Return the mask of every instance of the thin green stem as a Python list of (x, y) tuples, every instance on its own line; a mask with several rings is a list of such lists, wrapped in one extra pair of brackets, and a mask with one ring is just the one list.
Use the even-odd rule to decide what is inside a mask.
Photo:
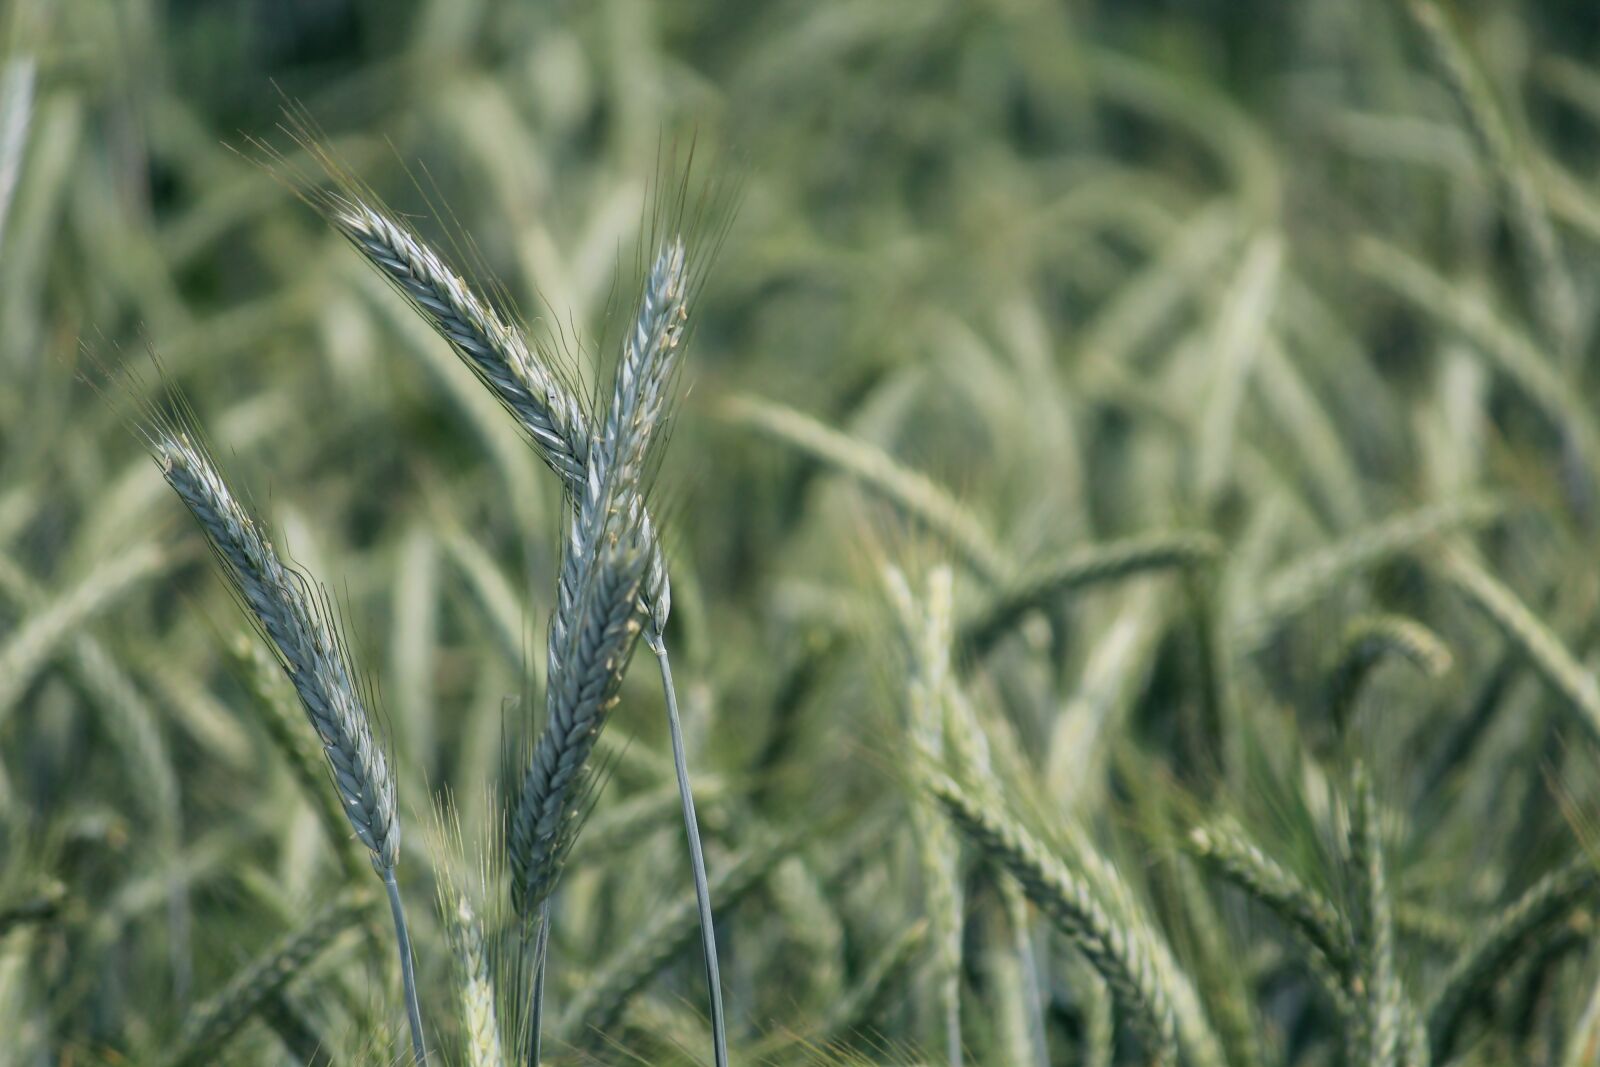
[(667, 647), (663, 635), (656, 633), (650, 644), (657, 655), (666, 701), (674, 761), (693, 872), (710, 1008), (710, 1021), (713, 1035), (715, 1067), (728, 1067), (728, 1057), (717, 950), (708, 882), (690, 783), (677, 699)]
[(531, 999), (529, 1067), (539, 1067), (542, 1054), (542, 1033), (548, 940), (551, 923), (549, 898), (547, 897), (540, 906), (534, 962), (534, 982)]
[(389, 866), (381, 871), (390, 906), (396, 931), (407, 1011), (415, 1064), (424, 1067), (428, 1063), (423, 1034), (422, 1023), (415, 979), (411, 942), (394, 868)]

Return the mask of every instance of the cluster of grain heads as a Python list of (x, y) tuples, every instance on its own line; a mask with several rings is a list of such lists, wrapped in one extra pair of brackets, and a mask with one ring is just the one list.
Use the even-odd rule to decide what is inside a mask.
[(690, 242), (697, 228), (718, 226), (712, 197), (692, 205), (687, 194), (693, 154), (674, 184), (677, 159), (669, 159), (657, 179), (655, 225), (664, 231), (624, 344), (608, 406), (601, 418), (586, 409), (560, 358), (527, 337), (470, 287), (406, 225), (378, 206), (314, 139), (304, 117), (290, 116), (296, 137), (339, 184), (338, 191), (312, 193), (310, 199), (329, 221), (444, 339), (515, 420), (561, 483), (573, 507), (548, 650), (546, 724), (512, 803), (509, 841), (514, 904), (536, 933), (532, 1057), (537, 1062), (550, 895), (589, 787), (588, 758), (639, 635), (658, 658), (685, 829), (696, 890), (717, 1065), (727, 1063), (721, 993), (709, 892), (665, 630), (671, 613), (670, 583), (656, 527), (643, 497), (652, 462), (651, 443), (670, 417), (678, 358), (687, 329), (689, 296), (707, 264)]
[(330, 599), (303, 574), (285, 563), (259, 525), (225, 482), (211, 456), (180, 423), (153, 417), (142, 429), (165, 478), (199, 524), (236, 597), (274, 651), (318, 737), (349, 825), (366, 849), (388, 895), (398, 943), (413, 1056), (419, 1064), (427, 1061), (408, 930), (396, 876), (400, 837), (393, 773), (371, 726), (367, 694), (359, 687)]
[[(105, 729), (125, 759), (130, 782), (155, 832), (158, 857), (162, 864), (175, 864), (181, 845), (183, 823), (178, 778), (154, 708), (104, 644), (81, 628), (84, 622), (121, 599), (146, 579), (163, 573), (178, 556), (144, 544), (94, 568), (80, 583), (53, 598), (10, 560), (0, 560), (0, 602), (9, 601), (28, 612), (0, 652), (0, 722), (36, 669), (42, 667), (53, 647), (65, 645), (71, 669), (87, 692), (106, 710)], [(186, 1001), (189, 971), (188, 904), (182, 881), (175, 879), (169, 893), (169, 945), (176, 1001)]]

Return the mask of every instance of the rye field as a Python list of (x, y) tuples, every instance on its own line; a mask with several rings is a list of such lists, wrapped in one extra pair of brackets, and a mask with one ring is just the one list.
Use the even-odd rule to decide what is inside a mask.
[(1600, 1057), (1600, 11), (1579, 0), (773, 0), (0, 0), (0, 1067), (747, 1065), (751, 1067), (1587, 1067)]

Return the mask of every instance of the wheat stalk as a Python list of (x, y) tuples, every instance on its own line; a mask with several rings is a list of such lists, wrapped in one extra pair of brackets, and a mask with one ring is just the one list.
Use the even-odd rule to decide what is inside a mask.
[[(625, 346), (610, 410), (600, 435), (593, 434), (588, 414), (545, 355), (536, 356), (534, 349), (405, 225), (365, 201), (348, 182), (343, 194), (322, 194), (313, 201), (342, 233), (419, 311), (517, 420), (575, 501), (582, 501), (590, 485), (608, 481), (616, 435), (634, 421), (663, 419), (677, 352), (684, 333), (689, 276), (685, 243), (675, 234), (664, 245), (650, 273), (633, 330)], [(665, 563), (651, 517), (640, 502), (633, 506), (648, 567), (640, 593), (650, 622), (645, 639), (657, 656), (667, 707), (669, 727), (694, 878), (699, 891), (708, 982), (712, 988), (713, 1029), (719, 1066), (725, 1063), (720, 986), (703, 859), (665, 633), (670, 609), (670, 588)], [(312, 147), (331, 173), (338, 173), (327, 153)]]
[(86, 621), (107, 610), (146, 581), (167, 571), (182, 557), (152, 544), (134, 546), (100, 563), (64, 592), (50, 599), (38, 598), (25, 617), (16, 625), (5, 645), (0, 648), (0, 724), (4, 723), (34, 677), (61, 645), (71, 640)]
[[(965, 835), (1018, 880), (1028, 897), (1070, 938), (1110, 986), (1120, 1005), (1129, 1013), (1149, 1055), (1161, 1063), (1176, 1064), (1180, 1037), (1176, 1012), (1164, 974), (1153, 955), (1148, 939), (1132, 928), (1124, 917), (1104, 908), (1086, 882), (1074, 874), (1027, 831), (1004, 814), (980, 803), (952, 780), (931, 775), (928, 788)], [(1204, 1050), (1200, 1058), (1205, 1063), (1221, 1063), (1213, 1038), (1200, 1038)]]
[(1364, 238), (1358, 249), (1357, 265), (1415, 307), (1465, 339), (1572, 438), (1584, 459), (1593, 464), (1600, 460), (1600, 420), (1562, 370), (1550, 360), (1540, 346), (1502, 312), (1491, 299), (1449, 281), (1427, 265), (1397, 247), (1372, 238)]
[(1503, 516), (1507, 508), (1495, 499), (1479, 496), (1427, 505), (1388, 517), (1306, 554), (1282, 567), (1268, 578), (1260, 597), (1250, 608), (1241, 643), (1248, 646), (1264, 639), (1278, 622), (1297, 613), (1353, 575), (1408, 553), (1448, 532), (1488, 524)]
[(32, 110), (36, 67), (32, 57), (23, 56), (10, 60), (0, 72), (0, 239), (5, 235), (5, 225), (21, 168)]
[(167, 420), (154, 420), (143, 431), (166, 480), (199, 523), (236, 596), (275, 651), (319, 737), (349, 823), (370, 854), (373, 867), (384, 882), (396, 930), (414, 1058), (423, 1065), (427, 1063), (408, 930), (395, 873), (400, 837), (393, 776), (375, 736), (327, 595), (316, 593), (307, 577), (284, 564), (273, 545), (226, 484), (208, 452)]
[(1432, 0), (1405, 0), (1404, 5), (1425, 37), (1433, 57), (1467, 121), (1467, 126), (1482, 153), (1487, 157), (1502, 188), (1514, 231), (1535, 277), (1534, 294), (1544, 326), (1554, 346), (1569, 359), (1575, 357), (1580, 306), (1573, 280), (1561, 251), (1525, 147), (1519, 144), (1504, 108), (1444, 9)]
[[(946, 764), (945, 707), (953, 610), (953, 576), (947, 567), (936, 568), (929, 574), (925, 604), (918, 604), (903, 573), (893, 566), (885, 567), (884, 584), (899, 617), (908, 653), (906, 732), (914, 754), (914, 766), (925, 774)], [(920, 787), (912, 798), (911, 814), (916, 837), (932, 940), (932, 970), (944, 1024), (947, 1061), (951, 1067), (960, 1067), (963, 1057), (961, 1022), (961, 978), (963, 963), (964, 906), (957, 845), (948, 821), (940, 816), (934, 799)]]

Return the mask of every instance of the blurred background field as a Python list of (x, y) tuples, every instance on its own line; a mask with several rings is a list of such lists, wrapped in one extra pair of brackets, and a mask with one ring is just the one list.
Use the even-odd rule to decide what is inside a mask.
[[(1437, 1062), (1591, 1064), (1600, 1048), (1600, 956), (1593, 945), (1600, 741), (1600, 9), (1566, 2), (863, 0), (528, 3), (485, 0), (0, 0), (0, 1063), (160, 1064), (181, 1049), (194, 1008), (359, 879), (272, 724), (283, 699), (190, 523), (109, 404), (78, 379), (86, 351), (113, 365), (153, 347), (289, 553), (336, 589), (396, 761), (428, 1027), (450, 1062), (467, 1062), (449, 947), (432, 904), (450, 851), (431, 831), (435, 793), (454, 794), (467, 841), (481, 837), (528, 668), (536, 692), (561, 543), (561, 488), (441, 340), (261, 160), (258, 138), (315, 174), (279, 126), (286, 101), (305, 107), (342, 163), (542, 331), (565, 338), (588, 383), (604, 382), (619, 295), (662, 144), (676, 141), (740, 184), (741, 205), (696, 308), (673, 443), (656, 486), (674, 578), (680, 685), (719, 910), (736, 1062), (950, 1063), (942, 982), (952, 971), (968, 1063), (1133, 1064), (1150, 1050), (1071, 937), (1013, 898), (986, 851), (954, 837), (960, 910), (948, 930), (910, 811), (930, 803), (909, 768), (921, 654), (885, 567), (901, 570), (917, 605), (953, 571), (952, 702), (977, 709), (1007, 809), (1084, 871), (1108, 860), (1128, 889), (1130, 920), (1172, 949), (1229, 1064), (1417, 1063), (1417, 1043), (1370, 1060), (1284, 917), (1204, 856), (1195, 828), (1232, 827), (1327, 902), (1360, 938), (1379, 894), (1391, 911), (1390, 985)], [(609, 732), (613, 768), (561, 892), (552, 985), (556, 1063), (710, 1062), (681, 833), (658, 691), (636, 664)], [(200, 1063), (397, 1062), (402, 1050), (390, 963), (345, 922)], [(1375, 891), (1345, 842), (1359, 766), (1370, 778), (1385, 877)], [(1552, 870), (1569, 877), (1528, 923), (1505, 911)]]

